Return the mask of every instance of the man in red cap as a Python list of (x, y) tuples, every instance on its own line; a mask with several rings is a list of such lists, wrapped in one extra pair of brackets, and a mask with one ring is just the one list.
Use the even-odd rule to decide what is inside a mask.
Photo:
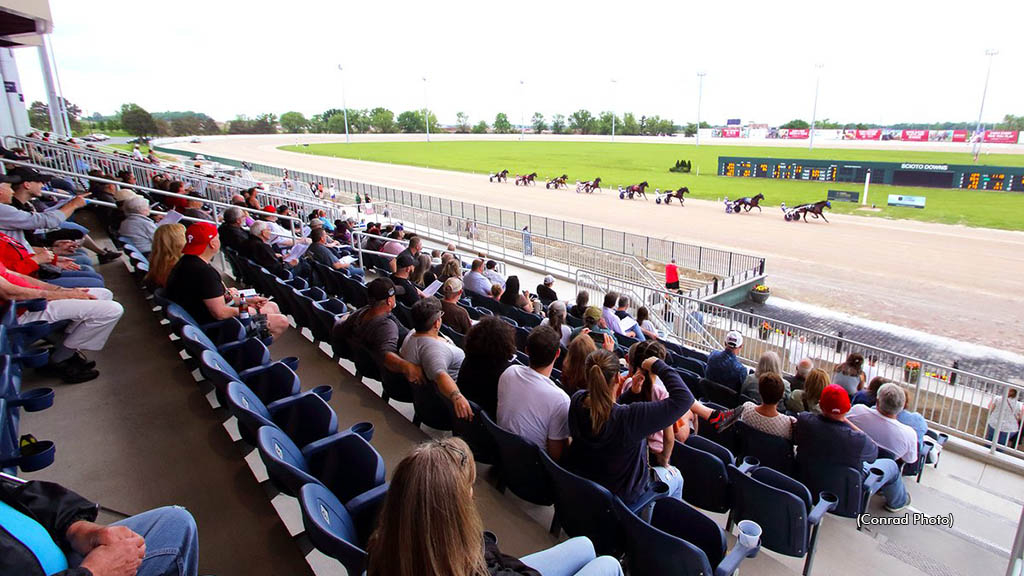
[(910, 504), (910, 497), (903, 484), (899, 468), (895, 461), (887, 458), (878, 458), (878, 448), (874, 441), (845, 417), (851, 408), (850, 397), (843, 387), (830, 383), (823, 391), (819, 403), (821, 414), (802, 412), (798, 415), (792, 438), (797, 447), (797, 466), (803, 469), (828, 465), (847, 467), (862, 470), (865, 476), (871, 473), (880, 473), (882, 477), (882, 488), (878, 491), (886, 500), (885, 508), (891, 512), (898, 512)]
[[(181, 306), (201, 325), (238, 316), (240, 312), (238, 307), (231, 304), (238, 296), (237, 290), (225, 288), (220, 272), (209, 263), (220, 249), (220, 241), (216, 225), (211, 222), (194, 222), (186, 229), (186, 242), (182, 257), (169, 274), (166, 286), (167, 298)], [(281, 314), (276, 304), (261, 296), (246, 298), (250, 314), (264, 314), (267, 318), (267, 329), (275, 339), (283, 334), (289, 326), (287, 318)]]

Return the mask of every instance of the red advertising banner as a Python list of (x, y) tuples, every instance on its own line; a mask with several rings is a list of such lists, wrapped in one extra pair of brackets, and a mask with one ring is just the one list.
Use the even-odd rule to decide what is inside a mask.
[(901, 141), (928, 141), (929, 130), (902, 130)]
[(859, 129), (855, 132), (857, 140), (880, 140), (882, 131), (879, 129)]
[(721, 129), (721, 138), (741, 138), (741, 128), (737, 127), (726, 127)]
[(985, 130), (983, 138), (985, 143), (1003, 143), (1016, 144), (1018, 140), (1018, 131), (1001, 131)]
[(784, 137), (790, 139), (808, 139), (810, 134), (809, 129), (789, 129), (786, 133)]
[(968, 130), (953, 130), (952, 141), (955, 142), (968, 142)]

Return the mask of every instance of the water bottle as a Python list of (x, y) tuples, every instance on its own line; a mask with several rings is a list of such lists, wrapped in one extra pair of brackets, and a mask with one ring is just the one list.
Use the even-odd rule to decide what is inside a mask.
[(250, 316), (245, 296), (241, 294), (240, 298), (239, 309), (239, 319), (244, 321), (249, 319)]

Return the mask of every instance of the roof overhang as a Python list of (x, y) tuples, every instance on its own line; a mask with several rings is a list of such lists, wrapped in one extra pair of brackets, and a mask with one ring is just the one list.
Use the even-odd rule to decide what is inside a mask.
[(52, 18), (48, 0), (0, 0), (0, 47), (8, 47), (13, 48), (27, 46), (38, 46), (42, 44), (44, 34), (52, 32)]

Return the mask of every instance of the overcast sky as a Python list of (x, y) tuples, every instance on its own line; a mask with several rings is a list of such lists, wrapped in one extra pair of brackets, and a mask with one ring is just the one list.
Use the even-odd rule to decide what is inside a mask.
[[(183, 0), (160, 2), (117, 0), (50, 0), (54, 21), (53, 43), (65, 96), (89, 114), (114, 112), (123, 102), (134, 102), (151, 111), (191, 110), (204, 112), (223, 122), (241, 114), (297, 110), (308, 115), (341, 105), (341, 76), (336, 66), (343, 63), (347, 105), (353, 108), (384, 106), (396, 112), (424, 106), (425, 98), (442, 123), (453, 123), (457, 111), (465, 111), (474, 122), (505, 112), (518, 123), (521, 111), (567, 114), (579, 108), (662, 115), (680, 123), (696, 120), (699, 70), (705, 71), (701, 119), (717, 124), (731, 118), (776, 124), (795, 118), (811, 119), (817, 63), (822, 64), (817, 118), (878, 123), (976, 120), (990, 47), (997, 49), (983, 118), (990, 123), (1008, 114), (1024, 115), (1024, 2), (1019, 0), (927, 1), (875, 1), (583, 2), (518, 0), (514, 2), (271, 1)], [(26, 100), (45, 100), (36, 49), (16, 50)]]

